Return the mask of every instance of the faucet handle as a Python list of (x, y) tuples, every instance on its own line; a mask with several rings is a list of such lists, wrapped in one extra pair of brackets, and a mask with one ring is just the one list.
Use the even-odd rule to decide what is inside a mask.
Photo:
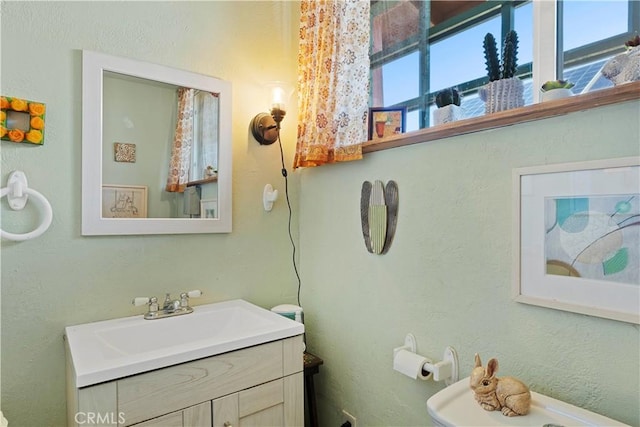
[(139, 306), (147, 304), (149, 307), (149, 312), (157, 312), (158, 310), (158, 305), (157, 298), (155, 297), (137, 297), (132, 300), (132, 304), (135, 306)]
[(184, 292), (180, 294), (180, 306), (183, 307), (188, 307), (188, 299), (191, 298), (196, 298), (201, 296), (202, 294), (203, 293), (199, 290), (191, 290), (193, 291)]
[(190, 298), (196, 298), (201, 296), (202, 294), (203, 293), (199, 290), (193, 290), (187, 292), (187, 296)]
[(137, 297), (132, 300), (132, 304), (135, 306), (139, 306), (147, 304), (149, 304), (151, 298), (147, 297)]

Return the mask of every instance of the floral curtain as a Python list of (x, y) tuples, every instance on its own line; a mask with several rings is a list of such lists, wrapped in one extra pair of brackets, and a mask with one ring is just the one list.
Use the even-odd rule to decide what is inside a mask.
[(189, 178), (189, 171), (193, 139), (194, 89), (186, 88), (178, 88), (178, 108), (176, 128), (173, 143), (166, 189), (167, 192), (184, 192)]
[(300, 37), (298, 59), (298, 89), (299, 97), (298, 134), (294, 168), (321, 165), (327, 163), (362, 159), (361, 144), (367, 140), (367, 126), (369, 75), (369, 18), (370, 2), (361, 0), (302, 0), (301, 6)]

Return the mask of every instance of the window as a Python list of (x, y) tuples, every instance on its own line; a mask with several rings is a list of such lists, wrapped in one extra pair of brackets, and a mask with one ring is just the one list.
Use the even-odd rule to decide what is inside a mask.
[(620, 52), (620, 47), (638, 31), (640, 18), (639, 1), (564, 1), (558, 4), (558, 19), (561, 23), (558, 41), (558, 49), (561, 53), (561, 59), (562, 66), (558, 73), (564, 79), (575, 83), (574, 92), (579, 93), (583, 91), (595, 90), (612, 86), (611, 82), (597, 73), (610, 57)]
[(466, 118), (484, 114), (484, 103), (477, 97), (477, 89), (487, 82), (482, 44), (485, 33), (492, 32), (500, 46), (503, 34), (512, 29), (517, 31), (519, 39), (517, 76), (523, 80), (525, 87), (525, 105), (537, 101), (538, 88), (544, 81), (559, 78), (569, 79), (576, 84), (575, 93), (607, 87), (611, 84), (598, 73), (608, 58), (622, 51), (625, 41), (640, 29), (640, 2), (629, 0), (588, 1), (566, 0), (533, 2), (529, 1), (435, 1), (427, 2), (371, 0), (371, 90), (370, 105), (376, 107), (408, 107), (407, 131), (428, 127), (432, 121), (435, 95), (440, 89), (456, 86), (463, 96), (462, 103)]

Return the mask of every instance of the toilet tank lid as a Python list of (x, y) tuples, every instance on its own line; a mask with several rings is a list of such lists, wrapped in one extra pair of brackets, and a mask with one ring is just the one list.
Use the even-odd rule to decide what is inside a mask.
[(609, 418), (541, 394), (532, 391), (531, 409), (529, 414), (519, 417), (504, 417), (500, 411), (485, 411), (475, 400), (472, 391), (469, 386), (469, 376), (440, 391), (427, 400), (428, 413), (434, 420), (443, 426), (449, 427), (462, 426), (526, 426), (552, 424), (567, 426), (629, 426)]

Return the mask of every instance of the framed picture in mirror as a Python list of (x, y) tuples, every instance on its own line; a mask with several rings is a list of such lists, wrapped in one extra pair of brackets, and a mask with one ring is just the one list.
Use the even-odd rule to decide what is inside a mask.
[(212, 219), (216, 218), (216, 213), (218, 208), (218, 204), (217, 199), (201, 199), (200, 204), (201, 208), (200, 217), (204, 219)]
[(102, 218), (147, 218), (147, 186), (120, 185), (102, 185)]
[(114, 145), (114, 160), (117, 162), (136, 163), (136, 144), (128, 143), (120, 143), (116, 142)]

